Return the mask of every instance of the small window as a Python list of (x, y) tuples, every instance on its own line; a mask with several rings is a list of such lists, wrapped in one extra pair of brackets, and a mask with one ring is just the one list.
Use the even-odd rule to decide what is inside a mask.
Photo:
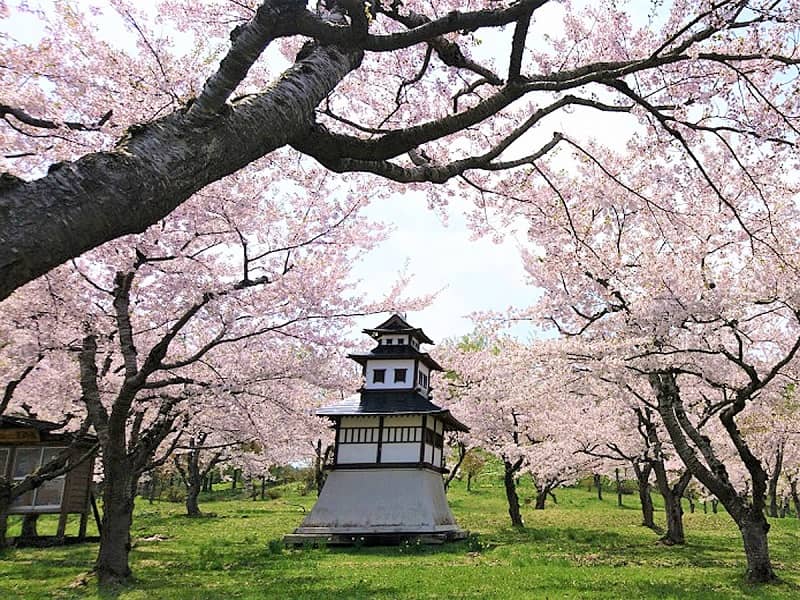
[(407, 369), (404, 368), (400, 369), (394, 369), (394, 383), (402, 382), (401, 383), (406, 381)]
[[(62, 475), (42, 484), (39, 488), (32, 490), (18, 497), (13, 501), (12, 506), (16, 508), (29, 508), (33, 507), (50, 508), (57, 508), (61, 504), (66, 476)], [(38, 448), (18, 448), (15, 457), (12, 473), (12, 480), (21, 481), (28, 475), (48, 462), (65, 449), (54, 447), (40, 447)]]
[(373, 383), (385, 383), (385, 375), (386, 369), (373, 369)]
[(404, 338), (398, 338), (397, 341), (397, 343), (401, 345), (404, 344)]
[(393, 339), (391, 338), (386, 338), (385, 343), (387, 345), (392, 345), (393, 343)]

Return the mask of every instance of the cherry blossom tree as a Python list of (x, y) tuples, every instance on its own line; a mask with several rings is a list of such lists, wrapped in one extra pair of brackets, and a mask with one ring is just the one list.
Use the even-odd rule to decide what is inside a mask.
[[(12, 11), (25, 10), (42, 24), (38, 40), (18, 40), (8, 33), (3, 39), (3, 149), (8, 166), (0, 190), (3, 215), (0, 242), (1, 295), (96, 246), (121, 235), (144, 231), (204, 187), (286, 146), (315, 159), (321, 167), (337, 173), (364, 173), (401, 185), (451, 184), (429, 190), (434, 204), (457, 194), (484, 200), (497, 191), (514, 194), (528, 179), (539, 184), (551, 180), (542, 164), (557, 165), (557, 148), (583, 148), (581, 140), (550, 125), (562, 116), (579, 113), (597, 121), (621, 117), (631, 127), (647, 125), (676, 143), (677, 151), (694, 166), (698, 179), (708, 179), (716, 166), (693, 144), (699, 135), (739, 137), (744, 143), (729, 145), (734, 159), (749, 172), (760, 148), (793, 149), (797, 102), (794, 43), (799, 11), (794, 3), (759, 0), (654, 3), (643, 10), (641, 2), (552, 2), (545, 0), (395, 3), (342, 0), (309, 6), (296, 0), (191, 3), (180, 0), (164, 0), (153, 10), (118, 0), (97, 6), (66, 2), (39, 8), (28, 3)], [(657, 145), (648, 149), (667, 162), (676, 150)], [(401, 188), (370, 185), (376, 198)], [(494, 175), (512, 168), (516, 187)], [(112, 41), (107, 30), (125, 31)]]
[[(516, 481), (522, 474), (531, 474), (537, 491), (536, 508), (544, 508), (545, 499), (559, 486), (576, 480), (590, 471), (597, 460), (578, 455), (577, 427), (581, 421), (573, 416), (583, 410), (568, 393), (568, 379), (561, 376), (566, 371), (552, 367), (559, 360), (551, 345), (544, 342), (526, 345), (504, 336), (476, 335), (457, 342), (444, 343), (438, 350), (442, 364), (449, 368), (446, 377), (446, 404), (463, 417), (472, 430), (461, 441), (468, 447), (477, 447), (496, 456), (502, 461), (504, 469), (504, 484), (511, 522), (514, 527), (524, 527)], [(573, 406), (569, 412), (562, 409), (567, 402)]]
[(5, 472), (0, 473), (0, 548), (6, 544), (6, 527), (8, 510), (15, 500), (49, 480), (62, 475), (90, 457), (96, 450), (96, 446), (84, 444), (89, 424), (79, 404), (79, 391), (77, 387), (77, 368), (69, 332), (64, 326), (65, 316), (54, 309), (42, 281), (31, 286), (28, 294), (18, 294), (4, 304), (4, 309), (0, 315), (0, 379), (3, 383), (3, 394), (0, 400), (0, 416), (6, 415), (49, 420), (55, 424), (51, 431), (63, 431), (66, 448), (54, 454), (46, 463), (19, 479), (6, 477)]
[[(365, 223), (357, 214), (362, 201), (330, 186), (324, 174), (317, 183), (318, 195), (309, 196), (273, 177), (268, 180), (252, 173), (239, 175), (204, 193), (143, 235), (117, 240), (46, 276), (49, 293), (59, 317), (71, 325), (78, 353), (80, 398), (101, 446), (103, 474), (103, 515), (100, 550), (95, 567), (102, 585), (124, 580), (131, 574), (128, 559), (133, 503), (140, 476), (164, 463), (182, 443), (199, 452), (198, 440), (204, 435), (202, 414), (208, 419), (239, 406), (239, 411), (217, 421), (229, 429), (220, 443), (245, 441), (232, 435), (259, 428), (262, 437), (279, 430), (286, 420), (279, 417), (280, 393), (266, 389), (277, 380), (302, 377), (309, 381), (334, 381), (330, 357), (342, 349), (350, 317), (404, 307), (402, 281), (386, 291), (386, 298), (372, 301), (356, 293), (349, 272), (354, 261), (382, 237), (382, 227)], [(296, 397), (292, 409), (311, 413), (310, 394)], [(286, 178), (302, 166), (290, 161), (281, 168)], [(265, 440), (255, 439), (263, 450), (271, 447)]]
[[(533, 280), (548, 291), (535, 313), (565, 336), (582, 336), (587, 361), (600, 360), (605, 366), (596, 373), (623, 386), (658, 416), (676, 452), (692, 475), (721, 501), (742, 532), (749, 580), (768, 581), (774, 577), (767, 545), (768, 524), (764, 516), (767, 471), (738, 424), (758, 398), (774, 396), (794, 379), (796, 354), (800, 345), (800, 313), (798, 309), (797, 222), (792, 178), (764, 158), (746, 176), (725, 145), (745, 145), (741, 137), (702, 132), (693, 133), (706, 161), (715, 165), (714, 173), (700, 178), (676, 154), (674, 162), (653, 162), (649, 157), (654, 145), (674, 147), (676, 138), (662, 138), (656, 123), (652, 131), (630, 142), (626, 158), (599, 151), (591, 158), (575, 156), (574, 173), (548, 172), (549, 183), (533, 191), (542, 201), (521, 211), (517, 202), (506, 209), (524, 213), (537, 246), (528, 255), (527, 264)], [(701, 430), (713, 419), (724, 436), (710, 436)], [(733, 473), (740, 469), (747, 475), (748, 491), (738, 485)], [(578, 187), (577, 180), (591, 181), (591, 187)]]

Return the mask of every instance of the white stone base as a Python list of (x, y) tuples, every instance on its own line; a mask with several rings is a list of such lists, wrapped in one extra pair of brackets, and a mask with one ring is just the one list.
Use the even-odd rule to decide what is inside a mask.
[(365, 536), (379, 537), (389, 543), (393, 540), (426, 535), (442, 540), (460, 539), (467, 535), (458, 526), (448, 506), (440, 473), (423, 468), (393, 468), (357, 469), (337, 468), (329, 473), (321, 494), (312, 511), (292, 535), (286, 536), (287, 543), (301, 542), (305, 538), (339, 540)]

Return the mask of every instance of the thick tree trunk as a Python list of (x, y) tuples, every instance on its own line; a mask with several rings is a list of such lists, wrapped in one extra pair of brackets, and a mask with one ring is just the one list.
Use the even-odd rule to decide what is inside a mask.
[(504, 481), (506, 494), (508, 505), (508, 511), (513, 526), (521, 528), (525, 526), (521, 515), (519, 499), (516, 488), (516, 474), (522, 461), (520, 460), (513, 464), (508, 461), (504, 461)]
[(602, 480), (600, 474), (593, 474), (593, 484), (596, 489), (598, 501), (603, 499), (602, 494)]
[(129, 556), (131, 546), (130, 531), (134, 506), (134, 494), (136, 487), (136, 478), (132, 464), (123, 458), (115, 459), (109, 456), (104, 456), (104, 467), (103, 514), (101, 522), (100, 547), (95, 567), (99, 582), (103, 586), (122, 584), (130, 577)]
[(790, 483), (790, 492), (795, 511), (795, 517), (800, 519), (800, 494), (798, 491), (798, 483), (797, 479), (793, 479)]
[(685, 536), (683, 522), (683, 511), (681, 503), (682, 495), (691, 480), (691, 474), (685, 472), (674, 485), (670, 486), (663, 461), (655, 460), (653, 465), (659, 490), (663, 498), (667, 530), (660, 540), (666, 545), (681, 545), (685, 543)]
[(12, 501), (11, 496), (11, 489), (10, 482), (4, 477), (0, 477), (0, 549), (5, 548), (8, 542), (7, 537), (7, 525), (8, 511)]
[(39, 516), (38, 514), (28, 514), (23, 517), (20, 537), (25, 538), (34, 538), (38, 537), (37, 525)]
[(649, 479), (651, 468), (648, 464), (646, 467), (636, 470), (638, 492), (640, 501), (642, 516), (642, 525), (651, 529), (655, 529), (654, 514), (654, 508), (651, 493), (651, 487)]
[(667, 529), (665, 535), (660, 539), (664, 544), (671, 545), (681, 545), (685, 543), (685, 536), (682, 516), (683, 514), (680, 497), (671, 493), (663, 495)]
[(8, 516), (6, 512), (0, 511), (0, 549), (6, 548), (8, 544), (7, 535), (7, 518)]
[[(680, 396), (675, 373), (669, 372), (650, 373), (650, 383), (657, 396), (659, 413), (677, 452), (686, 466), (722, 503), (741, 531), (747, 563), (747, 579), (754, 583), (764, 583), (776, 579), (770, 562), (767, 538), (769, 527), (764, 512), (768, 478), (760, 462), (752, 452), (734, 420), (746, 407), (746, 401), (752, 397), (751, 391), (737, 393), (733, 402), (720, 413), (719, 418), (734, 445), (750, 476), (753, 490), (751, 502), (737, 492), (731, 482), (724, 464), (716, 455), (709, 439), (701, 435), (686, 415)], [(689, 439), (702, 454), (706, 464), (701, 462), (695, 449), (689, 444)]]
[(187, 516), (192, 517), (198, 517), (202, 515), (199, 505), (199, 501), (200, 485), (188, 485), (185, 504), (187, 512)]
[(547, 490), (543, 491), (537, 491), (535, 502), (535, 510), (544, 510), (545, 508), (546, 499), (547, 495)]
[(766, 583), (776, 579), (770, 560), (767, 534), (770, 527), (765, 517), (761, 511), (751, 511), (746, 515), (740, 518), (737, 523), (742, 536), (747, 563), (747, 569), (746, 576), (748, 581), (755, 583)]
[(782, 471), (783, 461), (783, 447), (779, 446), (776, 451), (774, 459), (774, 465), (768, 481), (768, 514), (772, 517), (778, 517), (778, 498), (777, 489), (780, 476)]
[[(308, 52), (262, 93), (251, 95), (224, 108), (211, 118), (198, 120), (180, 110), (155, 122), (129, 130), (112, 151), (89, 154), (73, 162), (53, 165), (46, 176), (34, 181), (5, 183), (0, 188), (0, 298), (6, 298), (14, 289), (73, 257), (121, 235), (141, 232), (164, 217), (201, 188), (294, 141), (310, 129), (316, 108), (349, 72), (360, 64), (364, 51), (343, 51), (333, 46), (319, 46)], [(291, 24), (294, 14), (276, 14), (270, 17)], [(290, 3), (266, 2), (279, 12), (282, 3), (291, 11)]]

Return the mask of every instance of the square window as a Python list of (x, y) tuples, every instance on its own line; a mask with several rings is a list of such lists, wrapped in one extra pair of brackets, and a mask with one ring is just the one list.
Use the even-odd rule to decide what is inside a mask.
[(59, 506), (61, 503), (65, 479), (60, 477), (43, 483), (37, 490), (35, 502), (36, 506)]
[(393, 339), (391, 338), (387, 338), (385, 341), (386, 345), (392, 345), (393, 343)]
[(33, 500), (34, 492), (35, 491), (31, 490), (17, 497), (12, 503), (11, 506), (15, 508), (26, 507), (33, 507)]
[(406, 381), (407, 369), (404, 368), (400, 369), (394, 369), (394, 383), (400, 382), (402, 383)]
[(386, 369), (373, 369), (373, 383), (381, 383), (385, 382), (385, 375)]
[(40, 466), (41, 452), (41, 448), (19, 448), (16, 453), (12, 476), (14, 479), (22, 479), (34, 471)]

